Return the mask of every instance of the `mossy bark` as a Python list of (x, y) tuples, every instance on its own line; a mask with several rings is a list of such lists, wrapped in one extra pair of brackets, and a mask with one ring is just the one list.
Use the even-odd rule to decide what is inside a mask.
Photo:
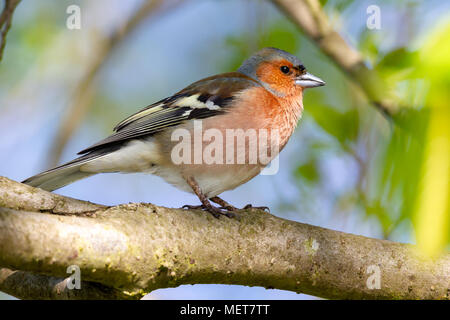
[[(52, 293), (43, 296), (51, 298), (93, 298), (98, 288), (98, 298), (139, 298), (155, 289), (173, 287), (183, 284), (218, 283), (276, 288), (333, 299), (449, 299), (450, 277), (450, 253), (434, 261), (428, 261), (421, 258), (412, 245), (368, 238), (286, 220), (258, 210), (248, 210), (240, 213), (240, 219), (216, 218), (202, 211), (164, 208), (149, 204), (131, 204), (107, 207), (63, 197), (0, 177), (0, 267), (23, 271), (30, 275), (52, 278), (45, 287)], [(63, 289), (61, 296), (49, 283), (59, 283), (69, 275), (65, 272), (70, 265), (80, 266), (83, 284), (78, 296), (72, 296)], [(32, 285), (27, 295), (20, 287), (8, 285), (8, 277), (0, 275), (0, 290), (24, 298), (36, 296)], [(368, 284), (373, 268), (379, 269), (379, 290)]]

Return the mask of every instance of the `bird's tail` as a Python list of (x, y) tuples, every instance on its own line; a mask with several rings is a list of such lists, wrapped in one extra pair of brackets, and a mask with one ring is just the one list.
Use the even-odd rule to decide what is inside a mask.
[(86, 178), (97, 173), (91, 172), (83, 172), (81, 169), (82, 166), (106, 154), (93, 153), (82, 156), (64, 164), (31, 177), (21, 182), (34, 187), (38, 187), (48, 191), (52, 191), (63, 187), (81, 179)]

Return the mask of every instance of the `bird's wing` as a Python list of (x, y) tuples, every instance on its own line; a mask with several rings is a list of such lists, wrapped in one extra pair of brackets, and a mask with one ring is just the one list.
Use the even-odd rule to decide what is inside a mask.
[(178, 125), (185, 121), (193, 119), (202, 119), (226, 112), (232, 106), (232, 102), (238, 93), (250, 87), (260, 85), (256, 81), (240, 73), (234, 72), (219, 75), (207, 78), (194, 83), (175, 94), (167, 98), (157, 102), (132, 115), (121, 122), (114, 129), (115, 133), (103, 140), (78, 153), (83, 154), (97, 150), (104, 147), (125, 142), (125, 141), (139, 137), (148, 136), (161, 131), (169, 127)]

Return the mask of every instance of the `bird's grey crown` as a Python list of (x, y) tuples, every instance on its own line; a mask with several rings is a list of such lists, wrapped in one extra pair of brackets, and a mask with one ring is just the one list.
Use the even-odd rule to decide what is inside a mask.
[(250, 77), (256, 80), (258, 80), (256, 73), (256, 66), (260, 64), (261, 62), (266, 61), (271, 61), (281, 59), (285, 59), (292, 63), (295, 67), (296, 66), (302, 65), (302, 62), (295, 56), (285, 51), (275, 48), (271, 47), (267, 47), (262, 49), (244, 61), (237, 71)]

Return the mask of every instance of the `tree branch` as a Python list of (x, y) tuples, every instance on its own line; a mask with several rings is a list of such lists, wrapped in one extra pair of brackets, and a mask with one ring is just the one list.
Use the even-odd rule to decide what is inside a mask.
[[(22, 285), (7, 286), (12, 270), (1, 270), (0, 289), (19, 297), (38, 297), (42, 290), (41, 282), (45, 283), (45, 297), (74, 298), (69, 293), (57, 294), (54, 278), (43, 280), (42, 276), (64, 278), (68, 265), (78, 265), (81, 270), (81, 279), (89, 284), (80, 290), (90, 291), (78, 296), (87, 298), (95, 284), (101, 284), (103, 292), (111, 291), (114, 297), (140, 298), (145, 294), (159, 288), (175, 287), (183, 284), (216, 283), (266, 287), (305, 293), (326, 298), (353, 299), (450, 299), (450, 253), (433, 262), (422, 260), (412, 245), (368, 238), (285, 220), (258, 210), (248, 210), (241, 213), (241, 219), (213, 218), (210, 214), (196, 210), (171, 209), (142, 203), (106, 207), (53, 194), (0, 177), (0, 267), (27, 271), (27, 281)], [(367, 286), (368, 270), (375, 267), (380, 269), (381, 289), (371, 289)], [(29, 273), (41, 275), (34, 279)]]
[(327, 55), (344, 71), (355, 84), (361, 88), (370, 102), (387, 117), (389, 118), (397, 112), (397, 108), (391, 97), (386, 85), (374, 70), (369, 69), (364, 63), (362, 56), (354, 49), (335, 31), (331, 27), (327, 17), (322, 9), (318, 0), (271, 0), (275, 5), (296, 25)]
[(69, 290), (67, 287), (68, 278), (60, 278), (49, 276), (34, 274), (28, 272), (16, 271), (6, 268), (0, 268), (0, 290), (21, 299), (80, 299), (84, 300), (117, 299), (129, 299), (134, 297), (125, 294), (119, 290), (104, 286), (98, 283), (83, 281), (81, 285), (82, 290)]
[(3, 10), (0, 16), (0, 34), (1, 32), (0, 41), (0, 61), (2, 60), (3, 54), (4, 49), (6, 44), (6, 40), (7, 34), (11, 26), (12, 19), (14, 11), (18, 4), (19, 4), (20, 0), (5, 0)]

